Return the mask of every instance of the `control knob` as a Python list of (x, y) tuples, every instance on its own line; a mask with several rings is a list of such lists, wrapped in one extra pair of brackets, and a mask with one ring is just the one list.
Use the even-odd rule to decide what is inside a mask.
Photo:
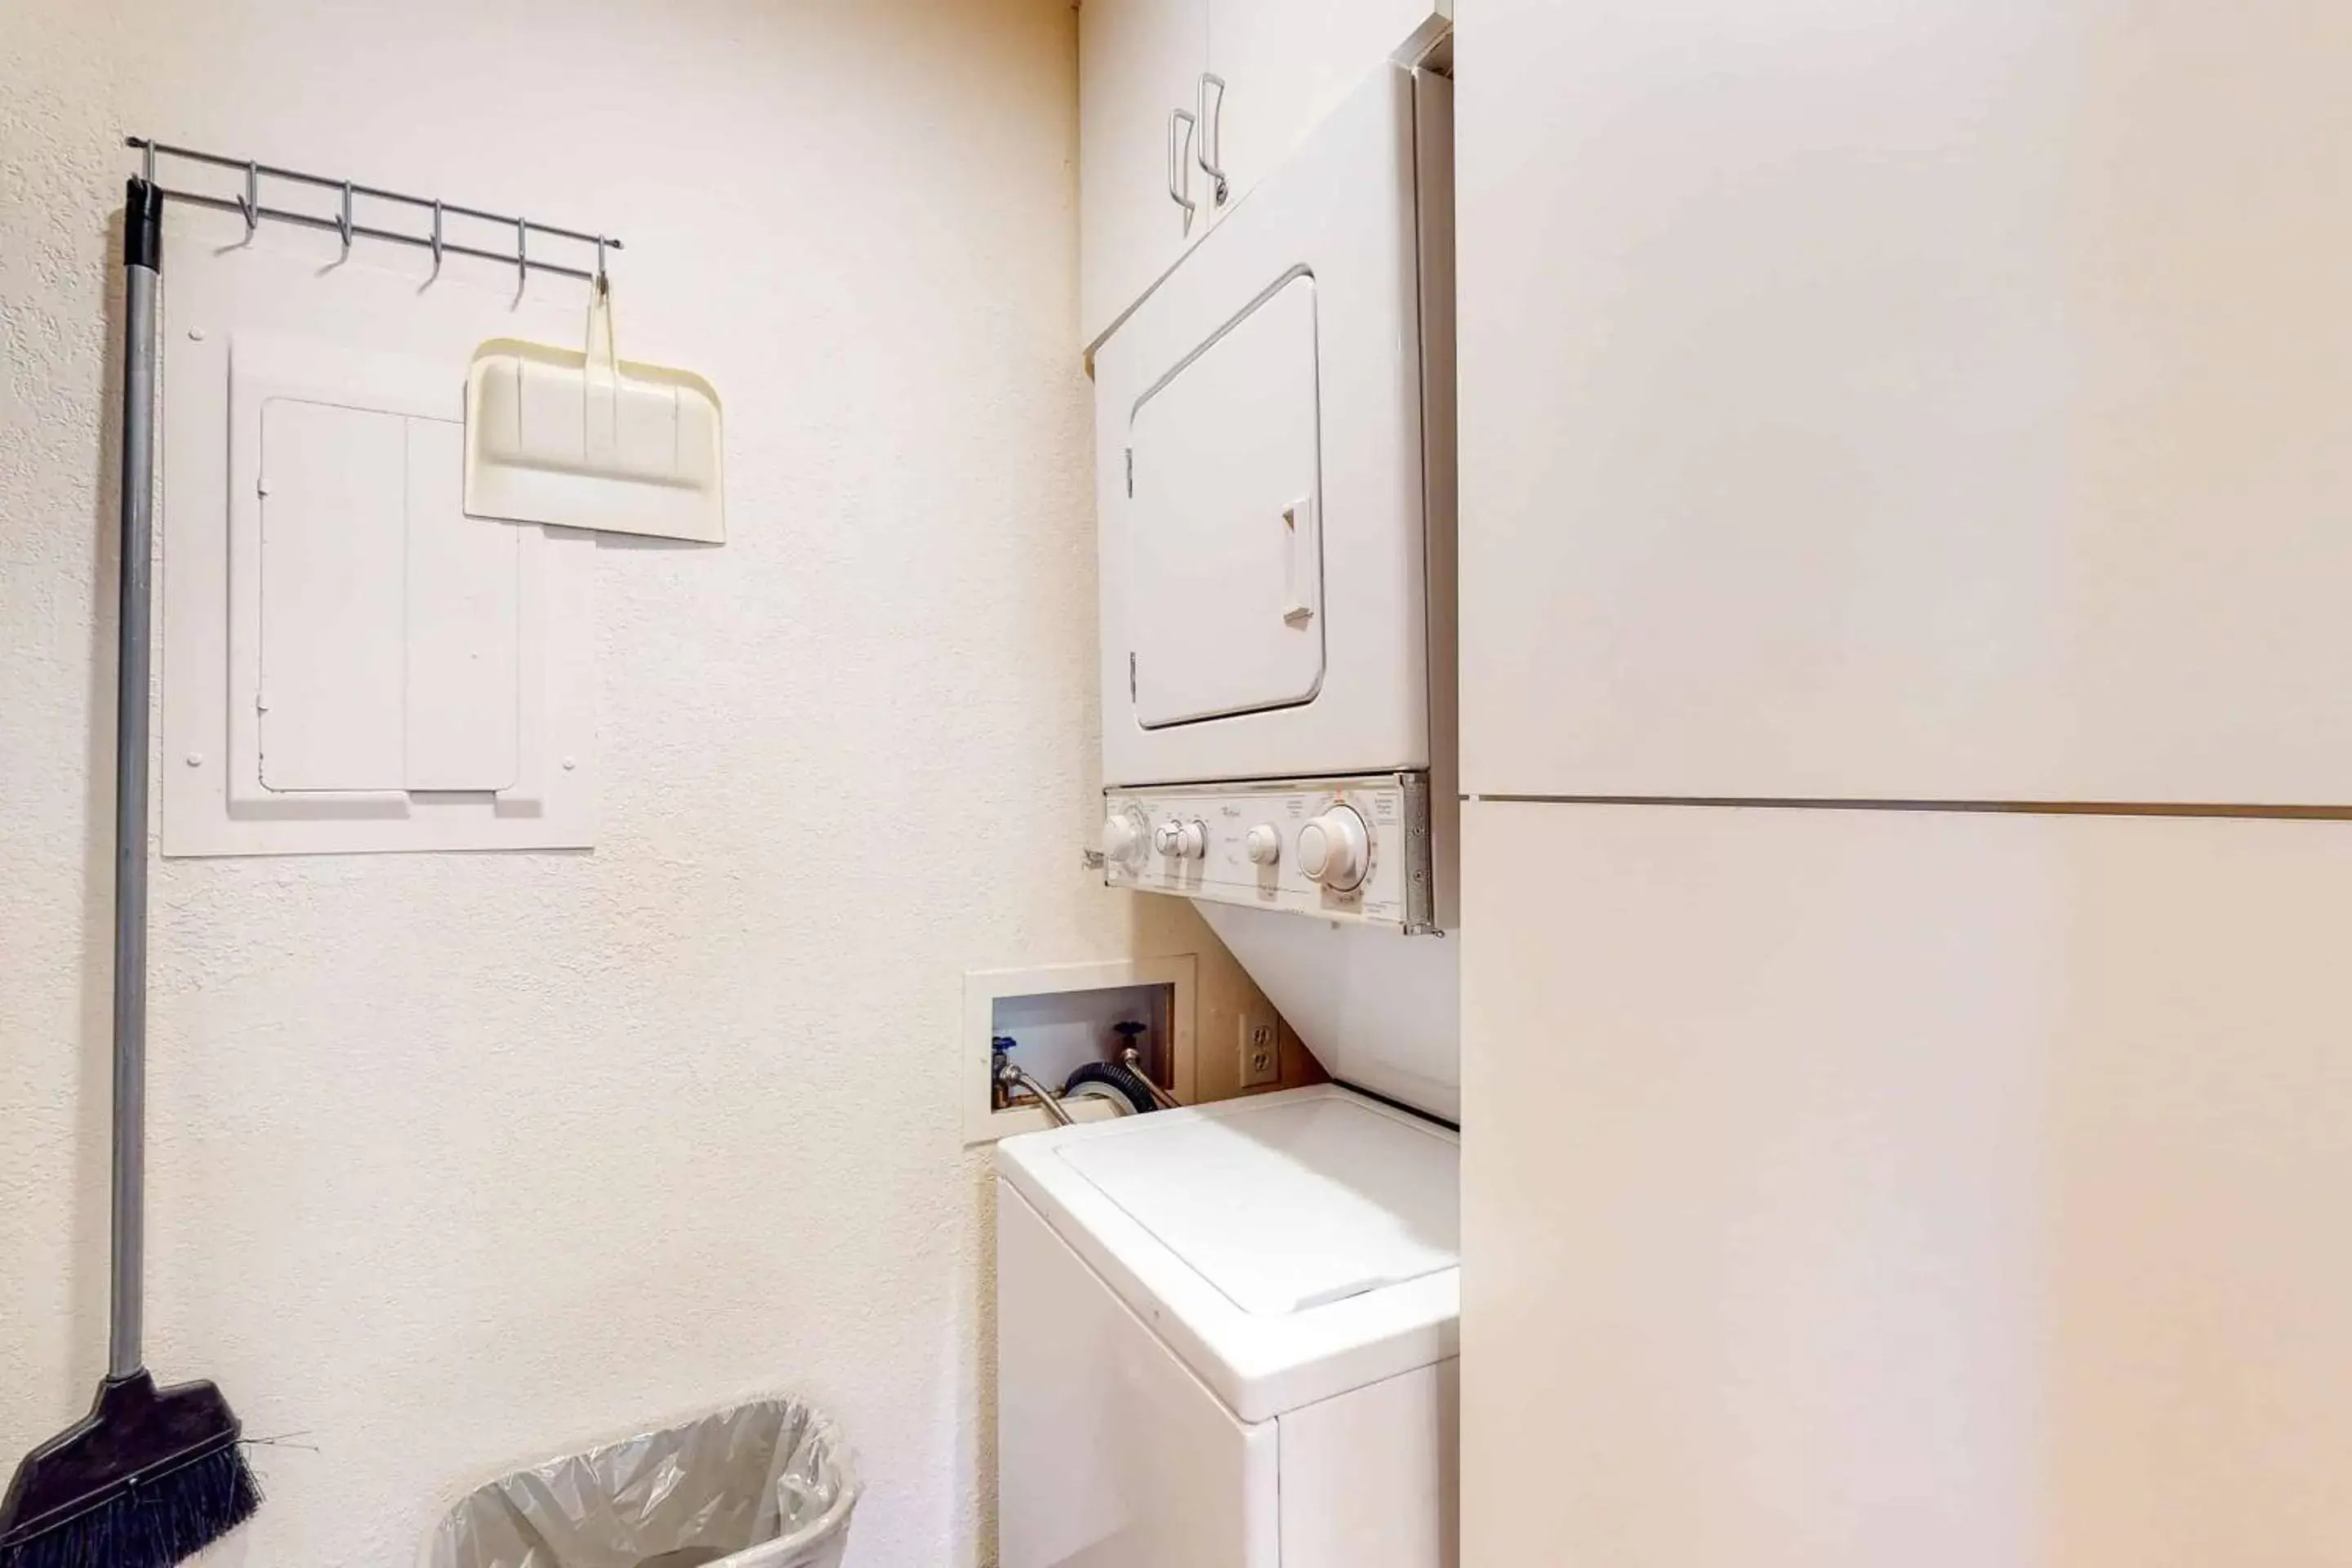
[(1132, 812), (1120, 812), (1107, 817), (1102, 829), (1101, 843), (1106, 861), (1113, 865), (1131, 867), (1142, 858), (1146, 846), (1146, 835), (1142, 820)]
[(1370, 838), (1360, 814), (1347, 805), (1338, 805), (1307, 823), (1299, 831), (1297, 841), (1298, 863), (1303, 875), (1329, 891), (1352, 891), (1362, 884), (1369, 870)]
[(1172, 859), (1189, 859), (1204, 858), (1207, 845), (1206, 825), (1197, 820), (1181, 823), (1172, 819), (1160, 824), (1155, 832), (1154, 846), (1162, 858)]
[(1245, 851), (1249, 861), (1260, 866), (1272, 866), (1278, 862), (1280, 856), (1280, 835), (1272, 825), (1259, 824), (1249, 828), (1245, 836)]

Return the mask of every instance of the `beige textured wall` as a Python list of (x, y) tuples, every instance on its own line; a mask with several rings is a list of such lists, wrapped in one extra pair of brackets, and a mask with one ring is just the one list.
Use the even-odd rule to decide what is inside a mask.
[(303, 1435), (257, 1457), (272, 1501), (218, 1561), (338, 1568), (405, 1562), (443, 1499), (516, 1460), (774, 1384), (803, 1389), (845, 1421), (871, 1484), (853, 1561), (872, 1565), (983, 1561), (991, 1465), (985, 1156), (961, 1149), (951, 1056), (965, 968), (1199, 952), (1202, 1036), (1230, 1063), (1237, 1009), (1260, 1000), (1185, 907), (1090, 888), (1076, 856), (1097, 821), (1089, 414), (1074, 331), (1074, 15), (1064, 0), (908, 0), (871, 4), (158, 4), (7, 0), (0, 16), (0, 1449), (12, 1457), (77, 1415), (103, 1363), (111, 501), (112, 220), (132, 132), (622, 233), (621, 314), (628, 353), (707, 371), (728, 399), (731, 541), (723, 551), (600, 551), (597, 590), (604, 832), (593, 855), (384, 857), (162, 863), (154, 889), (151, 1360), (163, 1374), (217, 1376), (257, 1436)]

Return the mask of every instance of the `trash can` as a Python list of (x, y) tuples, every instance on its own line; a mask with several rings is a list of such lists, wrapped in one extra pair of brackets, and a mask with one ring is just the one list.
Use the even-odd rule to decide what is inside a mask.
[(830, 1421), (801, 1401), (782, 1397), (756, 1401), (516, 1471), (467, 1494), (440, 1521), (420, 1556), (419, 1568), (839, 1568), (858, 1490), (839, 1431)]

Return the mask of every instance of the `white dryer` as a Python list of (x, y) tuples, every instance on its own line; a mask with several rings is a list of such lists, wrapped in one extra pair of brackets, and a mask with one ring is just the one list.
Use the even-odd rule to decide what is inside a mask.
[(997, 1148), (1000, 1560), (1004, 1568), (1450, 1568), (1455, 1560), (1458, 1272), (1456, 1139), (1449, 1130), (1336, 1088), (1326, 1087), (1008, 1139)]
[(1443, 938), (1455, 925), (1454, 518), (1451, 81), (1394, 64), (1374, 72), (1139, 303), (1095, 356), (1100, 565), (1105, 878), (1111, 885), (1190, 897), (1335, 1077), (1451, 1119), (1458, 1113), (1457, 943)]

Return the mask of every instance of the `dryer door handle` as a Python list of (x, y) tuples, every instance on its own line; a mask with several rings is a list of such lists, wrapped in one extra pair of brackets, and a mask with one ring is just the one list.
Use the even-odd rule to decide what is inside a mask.
[(1316, 615), (1319, 598), (1319, 531), (1318, 510), (1315, 498), (1307, 495), (1286, 505), (1281, 516), (1286, 532), (1285, 564), (1284, 620), (1293, 626), (1305, 627)]

